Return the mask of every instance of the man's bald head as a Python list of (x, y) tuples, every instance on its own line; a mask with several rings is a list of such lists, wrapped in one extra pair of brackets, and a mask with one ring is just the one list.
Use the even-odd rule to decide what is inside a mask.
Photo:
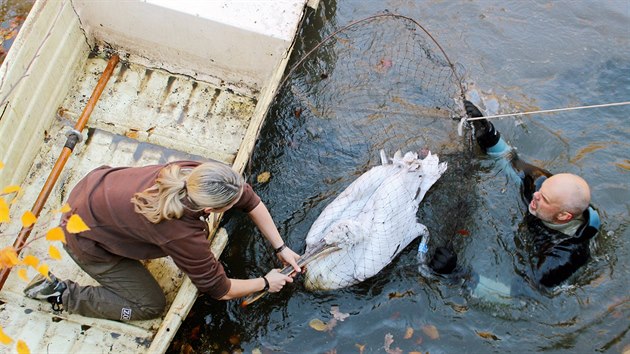
[(553, 194), (553, 198), (557, 203), (558, 207), (564, 211), (568, 212), (575, 216), (579, 215), (588, 208), (591, 199), (589, 186), (584, 179), (576, 175), (568, 173), (563, 173), (554, 175), (547, 179), (544, 183), (549, 193)]
[(530, 203), (529, 208), (530, 213), (544, 221), (559, 224), (568, 222), (585, 211), (588, 207), (590, 203), (590, 189), (586, 181), (577, 175), (566, 173), (553, 175), (544, 181), (539, 191), (535, 192)]

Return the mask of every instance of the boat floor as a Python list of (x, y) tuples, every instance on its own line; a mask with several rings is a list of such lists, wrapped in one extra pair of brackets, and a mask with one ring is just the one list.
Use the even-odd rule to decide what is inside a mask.
[[(257, 101), (252, 93), (236, 92), (226, 87), (219, 87), (187, 77), (131, 63), (118, 64), (88, 122), (84, 142), (77, 145), (48, 200), (46, 205), (22, 255), (33, 254), (48, 264), (52, 272), (61, 279), (70, 279), (83, 285), (97, 284), (77, 266), (63, 250), (60, 242), (53, 243), (62, 253), (62, 260), (52, 260), (48, 255), (49, 242), (43, 239), (46, 231), (58, 224), (60, 215), (56, 210), (60, 210), (73, 186), (89, 171), (101, 165), (120, 166), (135, 166), (160, 163), (182, 159), (202, 160), (213, 159), (233, 163), (248, 126)], [(0, 293), (0, 326), (12, 330), (11, 337), (22, 339), (31, 347), (48, 348), (50, 352), (83, 352), (87, 349), (105, 348), (112, 352), (136, 352), (148, 347), (163, 318), (147, 321), (119, 322), (88, 318), (63, 312), (54, 314), (47, 302), (28, 299), (21, 293), (27, 283), (13, 270)], [(76, 80), (46, 135), (38, 137), (24, 137), (38, 144), (43, 138), (44, 144), (31, 168), (12, 218), (17, 221), (25, 210), (30, 209), (50, 172), (65, 142), (65, 133), (73, 127), (107, 63), (104, 58), (90, 56)], [(159, 281), (170, 305), (185, 277), (168, 257), (145, 262), (147, 266)], [(2, 226), (0, 232), (8, 236), (1, 239), (2, 247), (10, 245), (19, 231), (19, 221)], [(29, 268), (28, 277), (36, 276), (35, 270)]]

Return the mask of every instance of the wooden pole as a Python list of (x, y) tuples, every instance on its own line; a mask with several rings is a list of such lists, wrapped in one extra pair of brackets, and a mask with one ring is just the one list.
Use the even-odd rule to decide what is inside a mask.
[[(76, 144), (80, 140), (82, 131), (85, 127), (89, 118), (112, 74), (116, 65), (119, 61), (119, 55), (112, 55), (97, 84), (80, 117), (75, 125), (74, 130), (69, 133), (67, 141), (60, 154), (37, 198), (31, 210), (32, 213), (38, 218), (59, 177)], [(17, 253), (19, 254), (33, 228), (32, 226), (27, 228), (22, 228), (13, 245)], [(4, 267), (2, 270), (0, 281), (0, 290), (3, 287), (10, 272), (11, 268)]]

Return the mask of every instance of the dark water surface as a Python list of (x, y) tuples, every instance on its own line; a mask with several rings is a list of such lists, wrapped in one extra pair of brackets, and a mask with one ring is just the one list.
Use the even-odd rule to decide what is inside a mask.
[[(625, 353), (629, 351), (630, 305), (628, 296), (630, 243), (629, 237), (630, 108), (626, 106), (494, 120), (496, 126), (525, 159), (555, 172), (566, 171), (583, 175), (592, 186), (593, 202), (602, 215), (603, 227), (592, 260), (566, 286), (546, 294), (534, 292), (521, 301), (509, 306), (476, 300), (465, 294), (453, 279), (426, 279), (417, 272), (416, 241), (377, 276), (354, 287), (322, 293), (308, 293), (299, 282), (242, 310), (238, 301), (224, 303), (200, 297), (171, 348), (178, 351), (185, 342), (203, 352), (359, 353), (386, 352), (386, 334), (394, 338), (389, 350), (438, 353), (537, 352), (592, 352)], [(351, 22), (386, 10), (413, 18), (431, 32), (464, 74), (469, 89), (486, 100), (488, 111), (502, 113), (628, 101), (630, 96), (630, 3), (626, 1), (565, 1), (543, 2), (521, 1), (348, 1), (321, 1), (320, 8), (309, 16), (294, 53), (293, 63), (330, 32)], [(463, 267), (509, 285), (515, 277), (516, 236), (526, 210), (519, 197), (517, 184), (497, 164), (478, 153), (471, 158), (462, 142), (460, 152), (440, 156), (449, 163), (449, 170), (422, 202), (419, 217), (432, 233), (435, 244), (452, 237)], [(298, 132), (317, 134), (307, 118), (297, 119), (294, 110), (305, 102), (293, 92), (285, 90), (264, 127), (250, 172), (250, 180), (268, 206), (292, 249), (303, 252), (305, 234), (323, 207), (342, 189), (330, 186), (346, 185), (375, 160), (362, 161), (362, 145), (335, 158), (322, 160), (323, 152), (306, 145)], [(270, 250), (247, 218), (232, 214), (224, 225), (233, 236), (222, 259), (232, 277), (254, 277), (266, 273), (275, 262)], [(314, 318), (330, 324), (335, 309), (350, 316), (323, 332), (309, 325)], [(333, 51), (320, 58), (322, 67), (333, 67), (340, 58)], [(254, 177), (263, 171), (271, 171), (272, 181), (259, 186)], [(441, 139), (450, 140), (458, 122), (445, 120), (447, 127)], [(312, 153), (313, 161), (297, 160), (297, 151)], [(440, 155), (440, 143), (427, 146)], [(335, 137), (321, 142), (331, 144)], [(332, 94), (322, 91), (320, 98)], [(347, 173), (338, 176), (339, 168)]]
[[(243, 309), (238, 301), (218, 302), (201, 295), (176, 337), (169, 352), (183, 352), (330, 353), (386, 353), (386, 335), (393, 336), (389, 351), (444, 353), (514, 353), (537, 352), (564, 353), (628, 353), (630, 321), (630, 229), (630, 108), (626, 106), (494, 120), (496, 126), (524, 159), (555, 172), (580, 173), (592, 186), (593, 202), (604, 222), (592, 259), (567, 285), (548, 294), (534, 293), (510, 306), (476, 300), (465, 294), (455, 279), (424, 278), (418, 271), (417, 240), (378, 275), (352, 288), (320, 293), (306, 292), (299, 278), (279, 294), (270, 295)], [(430, 1), (322, 0), (318, 10), (310, 13), (295, 49), (292, 64), (329, 33), (348, 23), (386, 10), (413, 18), (430, 31), (460, 69), (471, 92), (484, 98), (489, 112), (511, 112), (630, 101), (630, 3), (626, 0), (598, 1)], [(420, 208), (419, 219), (430, 229), (435, 245), (452, 238), (462, 267), (507, 284), (515, 279), (516, 237), (526, 209), (520, 200), (517, 183), (506, 175), (499, 164), (479, 154), (469, 155), (464, 138), (453, 138), (458, 122), (446, 119), (421, 122), (417, 130), (430, 129), (434, 141), (425, 145), (449, 163), (449, 170), (427, 195)], [(361, 143), (339, 155), (321, 159), (332, 142), (348, 143), (304, 117), (296, 120), (295, 107), (304, 106), (304, 100), (288, 90), (272, 110), (260, 137), (249, 179), (268, 206), (289, 246), (301, 253), (309, 227), (329, 201), (366, 168), (377, 162)], [(279, 263), (246, 216), (233, 214), (223, 223), (233, 237), (221, 258), (230, 276), (246, 278), (260, 276)], [(27, 13), (33, 1), (3, 1), (0, 8), (6, 39), (2, 47), (10, 47), (14, 23)], [(331, 324), (332, 310), (350, 315), (323, 332), (308, 325), (315, 319)], [(340, 59), (334, 51), (320, 58), (319, 68), (335, 66)], [(325, 137), (320, 147), (305, 144), (307, 136), (320, 133)], [(263, 171), (271, 171), (271, 182), (259, 185), (254, 178)], [(422, 145), (413, 131), (406, 141)], [(336, 91), (323, 92), (315, 97), (334, 97)]]
[(17, 34), (21, 28), (22, 24), (26, 18), (35, 0), (0, 0), (0, 40), (2, 44), (0, 47), (0, 63), (2, 63)]

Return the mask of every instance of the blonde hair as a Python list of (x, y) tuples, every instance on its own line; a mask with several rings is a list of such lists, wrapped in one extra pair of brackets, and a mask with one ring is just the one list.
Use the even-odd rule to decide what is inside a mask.
[(235, 201), (240, 194), (244, 184), (244, 179), (229, 166), (221, 162), (211, 161), (197, 166), (189, 172), (183, 170), (179, 165), (175, 164), (164, 167), (159, 174), (155, 184), (141, 192), (135, 193), (131, 201), (134, 205), (134, 210), (147, 218), (150, 222), (155, 223), (181, 217), (186, 207), (181, 199), (187, 198), (196, 210), (200, 211), (206, 208), (223, 208)]

